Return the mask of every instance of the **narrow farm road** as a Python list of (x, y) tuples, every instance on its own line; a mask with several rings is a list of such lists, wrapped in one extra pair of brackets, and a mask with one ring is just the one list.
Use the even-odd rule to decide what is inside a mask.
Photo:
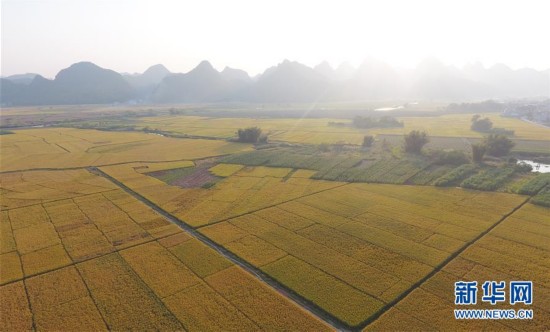
[(190, 235), (216, 251), (223, 256), (278, 292), (280, 294), (285, 297), (328, 324), (338, 331), (357, 331), (361, 329), (357, 327), (353, 328), (348, 325), (305, 298), (295, 292), (236, 255), (210, 239), (186, 223), (175, 216), (162, 209), (149, 200), (117, 180), (96, 167), (89, 167), (87, 171), (106, 178), (126, 192), (148, 206), (168, 220), (178, 226)]

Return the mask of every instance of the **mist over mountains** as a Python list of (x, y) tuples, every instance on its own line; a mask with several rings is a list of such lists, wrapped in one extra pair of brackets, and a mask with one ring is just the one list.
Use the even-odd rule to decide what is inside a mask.
[(1, 79), (0, 101), (3, 106), (83, 104), (140, 103), (226, 102), (233, 101), (266, 103), (362, 101), (406, 99), (441, 101), (469, 101), (473, 100), (539, 97), (550, 97), (550, 70), (542, 71), (527, 68), (515, 70), (501, 64), (486, 68), (479, 64), (468, 65), (461, 69), (445, 65), (436, 59), (427, 59), (412, 70), (397, 69), (379, 60), (368, 58), (357, 69), (345, 62), (335, 69), (325, 61), (312, 68), (297, 62), (287, 60), (266, 70), (252, 79), (244, 70), (227, 67), (221, 71), (216, 70), (208, 61), (204, 61), (187, 73), (172, 73), (161, 64), (154, 65), (141, 74), (121, 74), (111, 70), (102, 68), (90, 62), (80, 62), (60, 71), (52, 81), (37, 74), (12, 75)]
[(117, 72), (99, 67), (89, 62), (80, 62), (60, 71), (53, 80), (49, 80), (39, 75), (35, 76), (29, 84), (19, 84), (7, 78), (1, 80), (1, 104), (6, 105), (42, 105), (65, 104), (102, 104), (129, 100), (136, 97), (136, 90)]

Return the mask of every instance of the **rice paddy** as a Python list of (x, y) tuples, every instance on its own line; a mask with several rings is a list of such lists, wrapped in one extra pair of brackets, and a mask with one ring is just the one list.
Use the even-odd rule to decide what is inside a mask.
[[(20, 179), (29, 173), (37, 183), (46, 183), (54, 189), (43, 192), (32, 192), (32, 201), (22, 205), (21, 200), (3, 200), (2, 217), (2, 242), (0, 291), (2, 295), (2, 330), (24, 330), (29, 329), (56, 330), (60, 328), (72, 330), (124, 330), (135, 329), (174, 330), (257, 329), (260, 325), (285, 330), (329, 330), (328, 326), (204, 244), (190, 236), (148, 207), (123, 191), (106, 184), (105, 179), (82, 170), (74, 171), (48, 171), (1, 174), (1, 178), (11, 179), (16, 174)], [(63, 184), (71, 178), (86, 179), (86, 183), (79, 191), (69, 192)], [(19, 190), (29, 184), (25, 181), (7, 181), (13, 189)], [(234, 278), (239, 281), (230, 287), (219, 281)], [(283, 316), (272, 316), (273, 311), (280, 312)], [(12, 191), (4, 192), (9, 198)]]
[[(393, 134), (401, 135), (412, 130), (427, 130), (432, 136), (480, 138), (483, 134), (470, 130), (472, 114), (452, 114), (429, 117), (401, 117), (397, 119), (404, 122), (403, 128), (378, 128), (365, 130), (351, 127), (341, 127), (329, 126), (328, 122), (352, 122), (340, 119), (316, 118), (294, 119), (263, 119), (241, 118), (237, 121), (233, 118), (216, 118), (193, 116), (146, 117), (139, 120), (138, 125), (144, 127), (148, 126), (169, 132), (199, 136), (223, 138), (234, 137), (238, 128), (257, 126), (270, 133), (270, 137), (274, 140), (296, 143), (308, 143), (312, 144), (346, 142), (353, 144), (361, 144), (364, 135), (368, 134), (372, 135)], [(550, 140), (550, 129), (516, 119), (493, 114), (488, 114), (495, 127), (508, 128), (515, 130), (515, 138), (533, 140)]]
[[(19, 129), (1, 138), (0, 208), (0, 285), (2, 330), (230, 330), (325, 331), (339, 327), (354, 330), (470, 330), (487, 329), (546, 330), (550, 328), (550, 245), (550, 211), (546, 204), (549, 189), (546, 176), (516, 174), (511, 168), (467, 165), (458, 166), (436, 165), (421, 159), (393, 157), (368, 159), (354, 153), (339, 155), (273, 149), (253, 150), (251, 145), (223, 140), (234, 136), (235, 126), (258, 125), (270, 133), (270, 140), (298, 143), (360, 142), (365, 134), (391, 135), (428, 126), (434, 135), (451, 138), (479, 139), (479, 134), (469, 130), (469, 115), (452, 115), (429, 118), (403, 118), (405, 128), (366, 130), (326, 126), (330, 119), (305, 119), (297, 125), (292, 119), (234, 119), (181, 116), (141, 118), (139, 123), (175, 133), (203, 137), (175, 138), (136, 132), (118, 132), (65, 128)], [(534, 320), (472, 321), (454, 320), (453, 284), (459, 280), (532, 280), (535, 288)], [(519, 120), (490, 116), (496, 126), (515, 129), (516, 138), (539, 141), (550, 140), (548, 130)]]
[[(370, 331), (385, 330), (429, 330), (433, 329), (456, 330), (495, 329), (506, 330), (546, 330), (550, 323), (549, 299), (550, 273), (550, 252), (549, 239), (550, 215), (547, 208), (526, 204), (507, 218), (474, 244), (468, 248), (422, 285), (411, 293), (366, 329)], [(533, 320), (456, 320), (450, 316), (454, 307), (453, 289), (456, 280), (503, 280), (507, 281), (520, 280), (529, 280), (533, 282), (534, 291), (537, 297), (531, 306), (520, 304), (512, 305), (507, 301), (498, 307), (504, 309), (534, 309), (534, 316)], [(490, 309), (491, 305), (486, 303), (475, 307)]]
[[(290, 176), (290, 169), (260, 166), (241, 168), (219, 182), (212, 188), (189, 190), (160, 183), (152, 190), (145, 175), (132, 172), (132, 167), (110, 166), (102, 169), (154, 203), (196, 229), (220, 245), (349, 326), (360, 325), (432, 272), (455, 253), (524, 203), (529, 197), (505, 193), (487, 193), (456, 188), (447, 188), (330, 182)], [(294, 181), (307, 190), (293, 194)], [(277, 193), (285, 193), (285, 200), (279, 200)], [(166, 200), (167, 191), (172, 191), (172, 199)], [(240, 201), (246, 202), (246, 209), (235, 209), (245, 204)], [(494, 206), (494, 200), (499, 200), (499, 206)]]
[(250, 149), (249, 145), (237, 143), (231, 143), (218, 140), (191, 140), (171, 138), (140, 132), (116, 132), (63, 128), (53, 129), (31, 129), (15, 130), (15, 134), (5, 135), (0, 142), (0, 147), (2, 151), (2, 172), (9, 171), (33, 169), (54, 169), (93, 166), (142, 161), (167, 161), (190, 160), (233, 153)]

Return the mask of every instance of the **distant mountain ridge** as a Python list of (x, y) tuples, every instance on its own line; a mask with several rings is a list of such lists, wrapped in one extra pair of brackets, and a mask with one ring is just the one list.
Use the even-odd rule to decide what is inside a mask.
[(90, 62), (80, 62), (60, 71), (52, 81), (37, 74), (11, 75), (0, 80), (0, 102), (3, 106), (65, 104), (103, 104), (133, 102), (176, 103), (237, 101), (267, 103), (386, 100), (393, 99), (405, 99), (451, 101), (466, 101), (470, 100), (539, 97), (550, 97), (550, 70), (539, 71), (528, 68), (513, 70), (503, 64), (486, 68), (479, 64), (468, 65), (462, 69), (452, 66), (447, 66), (435, 59), (427, 59), (412, 70), (397, 69), (381, 61), (369, 57), (357, 69), (345, 62), (335, 69), (326, 61), (312, 68), (294, 61), (285, 60), (279, 64), (269, 68), (253, 79), (243, 70), (227, 67), (221, 72), (215, 69), (208, 61), (204, 61), (187, 73), (172, 73), (161, 64), (152, 66), (141, 74), (120, 74), (114, 71), (102, 68)]
[(158, 64), (150, 67), (141, 74), (123, 74), (124, 79), (132, 86), (136, 88), (144, 87), (152, 85), (157, 85), (167, 76), (172, 73), (162, 64)]
[(124, 79), (120, 74), (114, 71), (102, 68), (90, 62), (80, 62), (60, 71), (53, 80), (49, 80), (39, 75), (35, 76), (31, 83), (27, 85), (17, 84), (13, 85), (9, 85), (10, 94), (4, 94), (5, 79), (2, 79), (1, 96), (1, 103), (11, 105), (85, 104), (101, 104), (127, 101), (135, 97), (135, 91)]
[(165, 66), (161, 64), (157, 64), (150, 67), (141, 74), (123, 74), (123, 77), (130, 85), (135, 91), (138, 99), (145, 100), (150, 99), (153, 92), (163, 79), (168, 76), (172, 74)]
[(232, 89), (232, 81), (225, 79), (221, 73), (214, 69), (212, 65), (207, 61), (202, 61), (199, 65), (189, 72), (185, 74), (174, 74), (164, 78), (160, 83), (153, 93), (152, 100), (156, 102), (212, 102), (221, 101), (228, 97)]
[(319, 100), (325, 95), (330, 83), (328, 79), (313, 69), (297, 62), (293, 62), (285, 59), (283, 62), (276, 66), (267, 69), (244, 93), (239, 99), (252, 102), (307, 102)]
[(18, 84), (22, 84), (26, 85), (30, 84), (35, 77), (39, 75), (35, 73), (27, 73), (25, 74), (18, 74), (9, 76), (4, 79), (6, 79), (14, 83)]

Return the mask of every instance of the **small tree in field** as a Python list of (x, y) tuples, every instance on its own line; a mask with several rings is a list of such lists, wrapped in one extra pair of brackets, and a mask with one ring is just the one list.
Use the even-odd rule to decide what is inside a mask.
[(252, 143), (257, 143), (261, 137), (262, 131), (259, 127), (251, 127), (243, 129), (238, 129), (238, 140), (239, 142)]
[(472, 117), (471, 122), (471, 129), (475, 131), (483, 132), (487, 132), (491, 130), (493, 125), (491, 120), (488, 118), (481, 118), (481, 116), (477, 114)]
[(497, 134), (491, 134), (486, 137), (484, 141), (486, 148), (486, 153), (492, 156), (499, 157), (507, 155), (511, 150), (514, 147), (515, 143), (505, 136)]
[(420, 154), (423, 146), (429, 142), (428, 136), (427, 136), (426, 132), (422, 132), (417, 130), (414, 130), (404, 136), (404, 150), (409, 153)]
[(486, 151), (486, 147), (485, 145), (480, 143), (475, 143), (477, 144), (472, 144), (472, 159), (474, 163), (481, 163), (483, 160), (484, 155)]
[(371, 147), (373, 145), (374, 141), (374, 137), (369, 135), (365, 136), (364, 137), (362, 145), (364, 147)]

